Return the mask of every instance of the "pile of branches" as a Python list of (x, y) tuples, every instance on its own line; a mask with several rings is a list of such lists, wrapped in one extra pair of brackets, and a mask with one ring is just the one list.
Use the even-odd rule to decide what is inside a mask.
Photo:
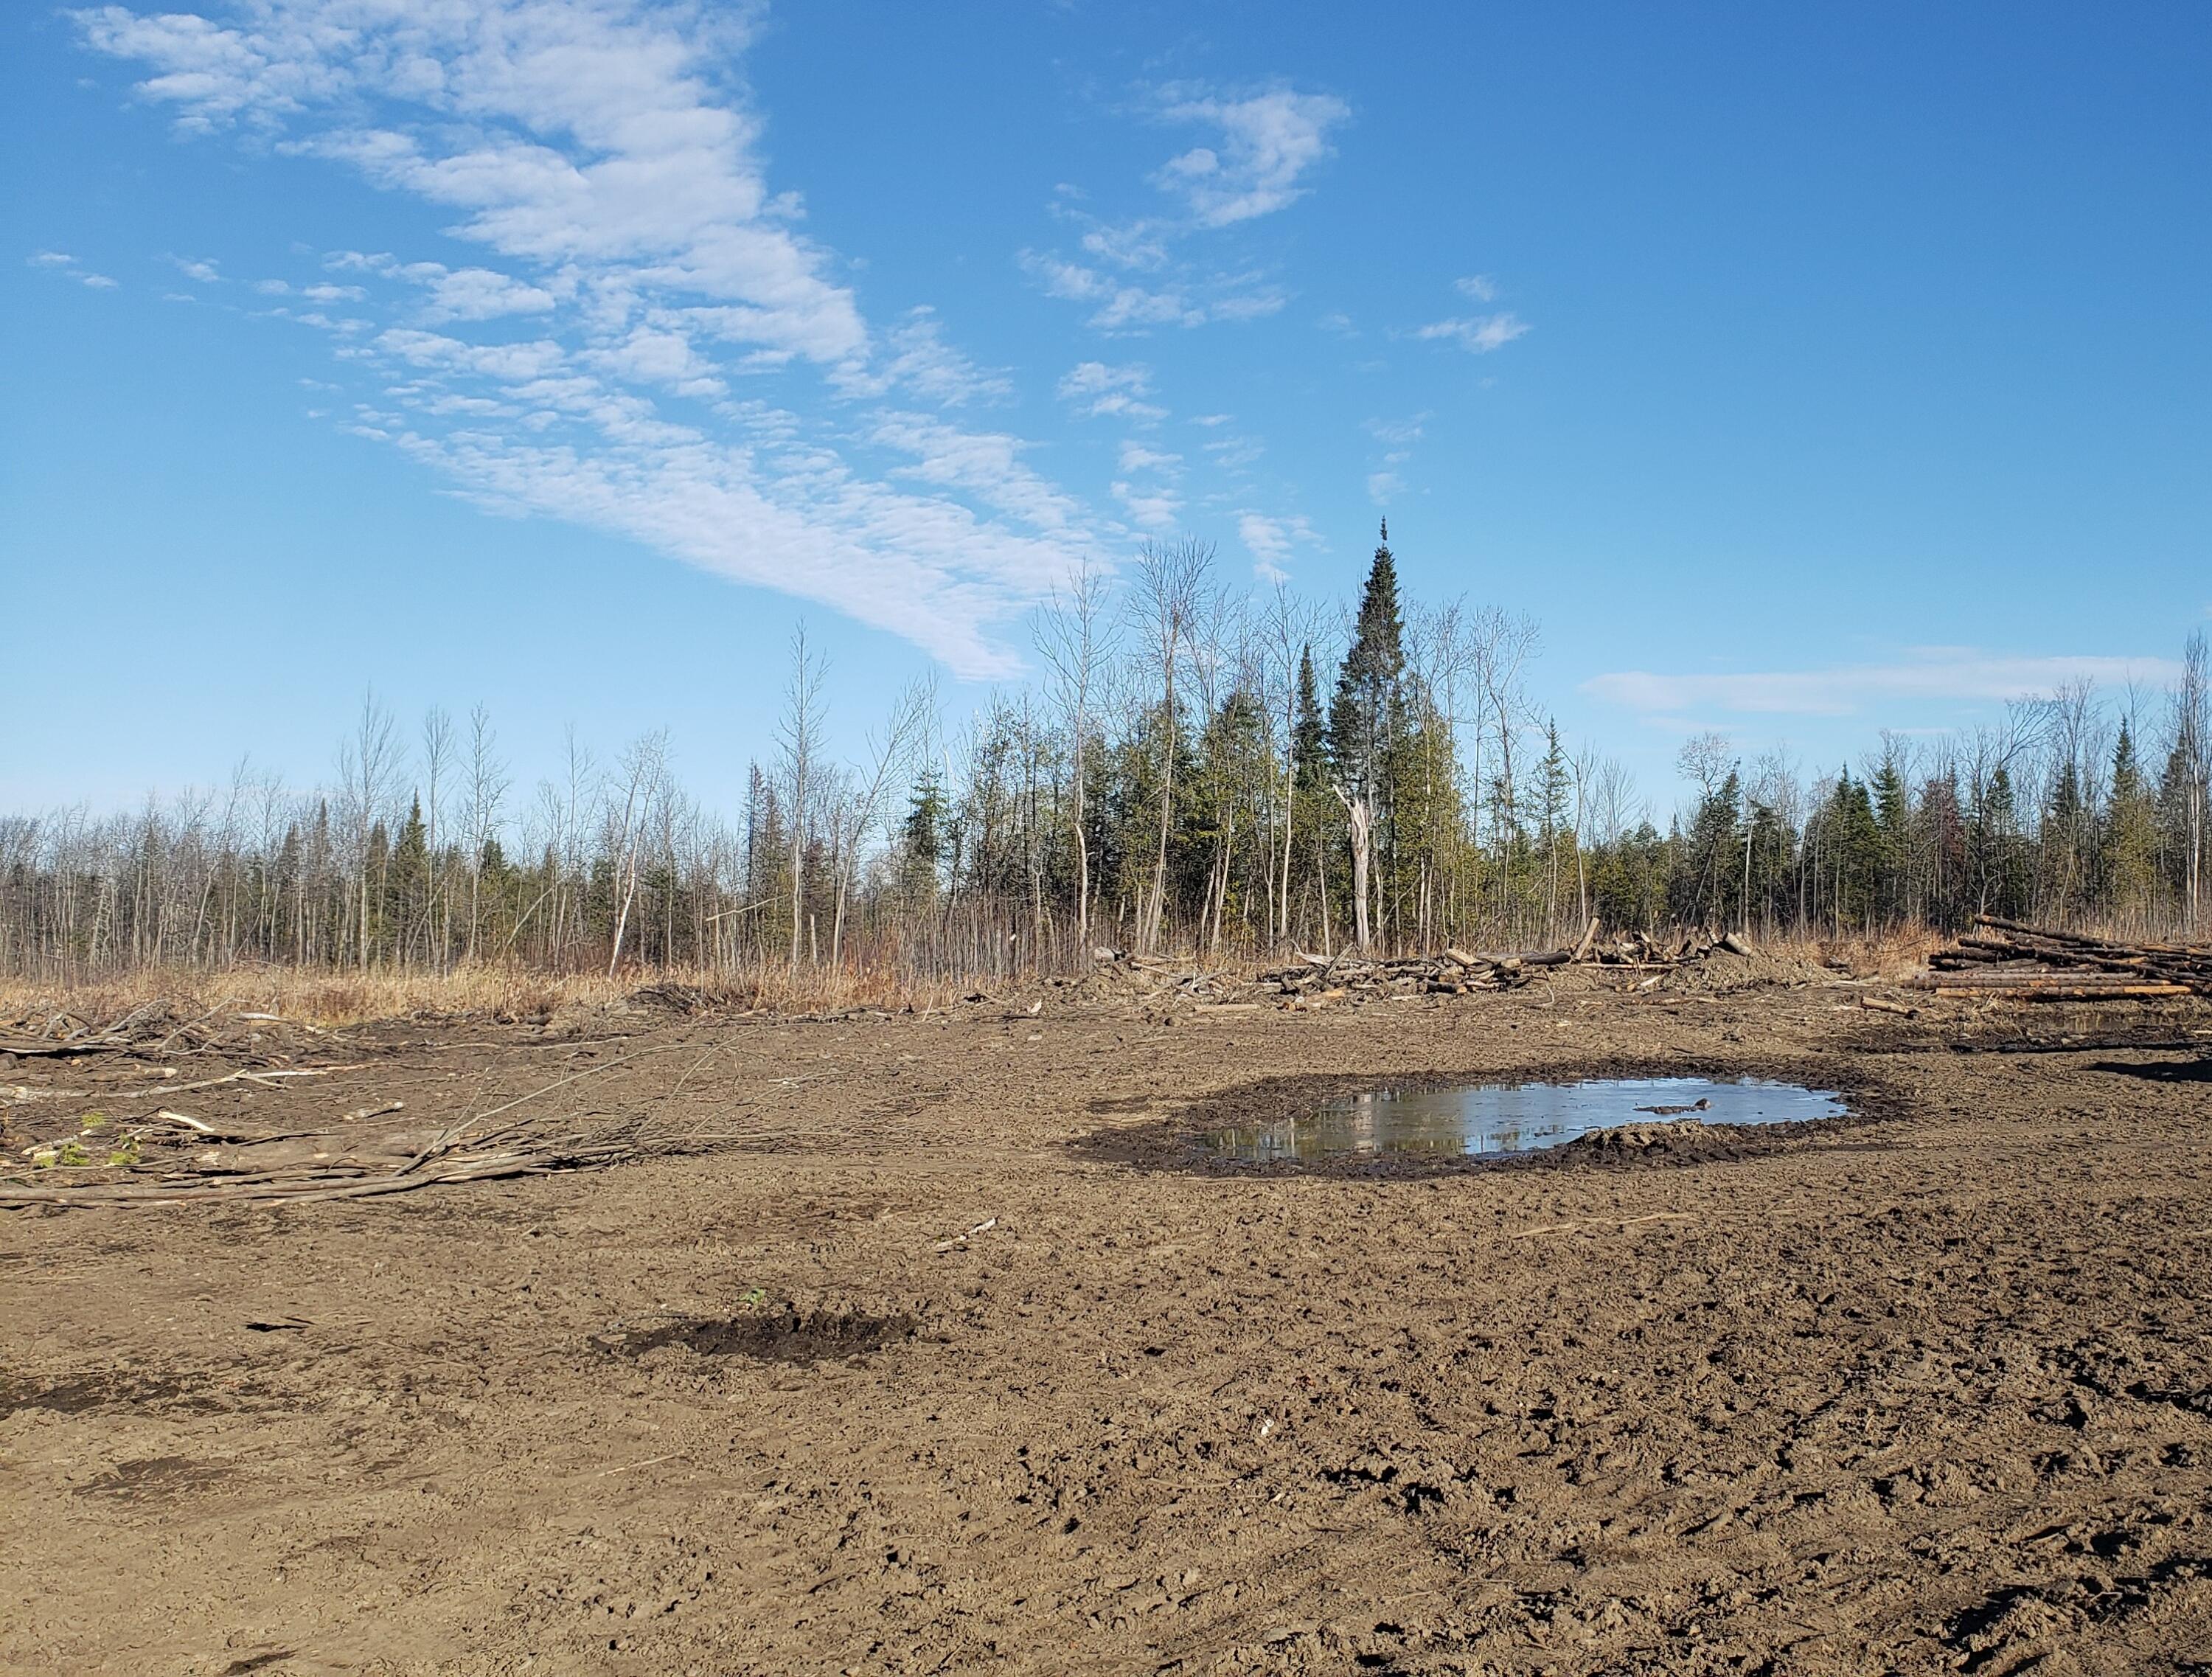
[(1103, 967), (1144, 982), (1152, 992), (1216, 1005), (1296, 1007), (1428, 994), (1455, 995), (1519, 988), (1545, 969), (1589, 964), (1650, 973), (1635, 988), (1655, 988), (1669, 971), (1723, 951), (1749, 957), (1753, 946), (1739, 933), (1693, 929), (1666, 942), (1638, 931), (1601, 939), (1599, 921), (1593, 919), (1576, 947), (1512, 953), (1473, 953), (1452, 946), (1433, 955), (1382, 956), (1348, 951), (1328, 956), (1300, 952), (1291, 963), (1250, 976), (1195, 968), (1172, 957), (1138, 956), (1102, 948), (1095, 956)]
[(1261, 974), (1251, 989), (1261, 998), (1272, 996), (1318, 1002), (1342, 1000), (1369, 1000), (1388, 995), (1457, 994), (1515, 988), (1528, 983), (1536, 969), (1569, 964), (1574, 953), (1565, 950), (1504, 955), (1474, 954), (1451, 947), (1437, 955), (1372, 958), (1348, 953), (1328, 957), (1302, 953), (1291, 965)]
[(296, 1033), (319, 1039), (331, 1033), (270, 1012), (240, 1012), (224, 1005), (188, 1014), (167, 1000), (156, 999), (133, 1007), (109, 1020), (93, 1020), (66, 1008), (0, 1020), (0, 1054), (21, 1060), (64, 1060), (97, 1054), (119, 1054), (147, 1059), (223, 1049), (234, 1059), (279, 1060), (283, 1058), (270, 1043)]
[[(643, 1151), (636, 1119), (580, 1128), (574, 1117), (520, 1110), (582, 1079), (674, 1044), (659, 1044), (617, 1055), (491, 1106), (441, 1122), (392, 1119), (406, 1103), (395, 1098), (286, 1130), (195, 1116), (166, 1104), (230, 1085), (279, 1093), (319, 1079), (366, 1070), (372, 1060), (270, 1067), (266, 1050), (254, 1054), (261, 1064), (180, 1082), (168, 1066), (149, 1086), (106, 1091), (98, 1096), (118, 1112), (91, 1111), (46, 1126), (40, 1138), (18, 1148), (23, 1110), (32, 1103), (93, 1097), (92, 1089), (0, 1088), (0, 1132), (13, 1130), (0, 1171), (0, 1210), (229, 1201), (303, 1201), (386, 1195), (442, 1184), (482, 1182), (612, 1164)], [(129, 1030), (87, 1030), (72, 1036), (30, 1031), (1, 1037), (10, 1053), (105, 1051), (143, 1060), (150, 1040)], [(122, 1109), (163, 1102), (151, 1113), (122, 1116)], [(150, 1039), (167, 1047), (174, 1031)]]
[(136, 1206), (220, 1201), (309, 1201), (385, 1195), (433, 1186), (547, 1174), (616, 1163), (638, 1151), (629, 1125), (580, 1134), (549, 1134), (520, 1124), (495, 1130), (466, 1123), (441, 1129), (386, 1130), (364, 1122), (401, 1109), (395, 1103), (347, 1115), (343, 1125), (311, 1131), (270, 1131), (215, 1123), (164, 1108), (144, 1118), (111, 1121), (94, 1113), (77, 1121), (71, 1133), (22, 1148), (18, 1166), (0, 1176), (0, 1208)]
[(2031, 1001), (2081, 1002), (2175, 999), (2192, 995), (2212, 997), (2212, 945), (2126, 942), (2028, 925), (1992, 915), (1976, 915), (1977, 931), (1931, 957), (1929, 971), (1908, 981), (1915, 987), (1941, 992), (1969, 993)]

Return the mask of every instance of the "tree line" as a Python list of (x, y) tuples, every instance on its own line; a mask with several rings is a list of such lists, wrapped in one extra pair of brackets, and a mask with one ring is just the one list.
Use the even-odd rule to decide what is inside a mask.
[(1590, 917), (1624, 929), (1698, 924), (1764, 936), (1837, 936), (1915, 924), (1954, 929), (1981, 912), (2145, 934), (2204, 935), (2212, 679), (2202, 633), (2190, 639), (2172, 690), (2115, 706), (2085, 684), (2008, 706), (2002, 723), (1931, 740), (1884, 735), (1863, 762), (1808, 775), (1777, 752), (1747, 762), (1718, 734), (1687, 741), (1679, 765), (1692, 794), (1662, 827), (1617, 760), (1569, 745), (1530, 693), (1535, 625), (1492, 607), (1402, 602), (1386, 526), (1355, 610), (1227, 585), (1210, 545), (1192, 539), (1147, 547), (1121, 577), (1082, 571), (1033, 620), (1039, 677), (949, 726), (928, 684), (905, 690), (855, 762), (829, 749), (828, 671), (801, 629), (794, 637), (772, 755), (752, 765), (735, 811), (712, 810), (682, 786), (664, 732), (600, 762), (572, 732), (560, 772), (520, 796), (489, 714), (430, 712), (410, 737), (370, 698), (322, 787), (301, 790), (242, 766), (228, 786), (109, 816), (75, 810), (0, 817), (0, 971), (63, 980), (169, 965), (438, 969), (499, 962), (556, 970), (860, 964), (921, 975), (1080, 969), (1099, 950), (1186, 952), (1210, 961), (1302, 948), (1526, 947), (1571, 940)]

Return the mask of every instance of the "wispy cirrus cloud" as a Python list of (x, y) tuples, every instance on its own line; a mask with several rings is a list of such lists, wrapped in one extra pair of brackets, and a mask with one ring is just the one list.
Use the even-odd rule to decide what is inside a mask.
[(1601, 700), (1659, 716), (1695, 712), (1839, 716), (1900, 701), (1997, 702), (2046, 696), (2069, 682), (2087, 680), (2106, 685), (2170, 682), (2178, 677), (2180, 666), (2171, 659), (2087, 655), (2009, 655), (1964, 647), (1911, 648), (1897, 661), (1798, 671), (1689, 674), (1633, 671), (1602, 674), (1583, 684), (1583, 690)]
[(1449, 319), (1418, 327), (1413, 336), (1423, 341), (1450, 341), (1474, 354), (1490, 353), (1525, 335), (1532, 328), (1510, 311), (1482, 316)]
[(1238, 538), (1254, 560), (1254, 573), (1262, 580), (1271, 582), (1287, 580), (1286, 563), (1297, 545), (1323, 546), (1322, 539), (1304, 515), (1268, 515), (1246, 510), (1238, 515)]
[[(798, 196), (771, 189), (760, 155), (762, 119), (730, 90), (755, 11), (684, 1), (658, 8), (578, 0), (238, 0), (222, 12), (152, 14), (110, 4), (72, 14), (88, 47), (140, 68), (139, 97), (170, 108), (181, 131), (319, 160), (447, 212), (450, 236), (485, 253), (464, 264), (335, 252), (336, 279), (285, 284), (275, 312), (331, 335), (334, 353), (363, 386), (349, 428), (405, 450), (487, 508), (567, 520), (617, 534), (720, 574), (815, 600), (917, 641), (964, 676), (1000, 676), (1017, 665), (994, 634), (1060, 580), (1092, 538), (1081, 505), (1037, 476), (1018, 440), (912, 411), (1003, 401), (1011, 386), (958, 353), (926, 307), (872, 329), (831, 253), (804, 234)], [(1122, 386), (1123, 411), (1144, 406)]]
[(1080, 362), (1059, 381), (1056, 395), (1079, 414), (1094, 417), (1116, 416), (1142, 422), (1153, 422), (1165, 417), (1167, 410), (1145, 399), (1152, 392), (1152, 369), (1139, 362), (1114, 367), (1095, 360)]
[(1149, 93), (1142, 107), (1153, 119), (1177, 125), (1204, 125), (1215, 130), (1213, 143), (1177, 153), (1152, 174), (1151, 184), (1176, 203), (1173, 214), (1144, 214), (1117, 221), (1103, 218), (1085, 207), (1089, 194), (1064, 183), (1054, 194), (1054, 214), (1079, 228), (1080, 258), (1025, 249), (1017, 260), (1049, 295), (1095, 306), (1086, 325), (1103, 332), (1122, 333), (1261, 319), (1281, 311), (1289, 297), (1263, 273), (1216, 266), (1183, 253), (1193, 238), (1281, 210), (1305, 194), (1303, 177), (1329, 153), (1328, 131), (1349, 118), (1350, 107), (1334, 95), (1277, 88), (1233, 96), (1194, 83), (1174, 83)]

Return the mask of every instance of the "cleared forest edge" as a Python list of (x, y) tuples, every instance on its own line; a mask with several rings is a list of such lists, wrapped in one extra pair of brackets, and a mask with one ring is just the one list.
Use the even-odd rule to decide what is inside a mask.
[(520, 801), (484, 711), (461, 729), (434, 707), (412, 743), (372, 696), (341, 748), (331, 782), (306, 789), (241, 768), (229, 785), (104, 816), (80, 809), (0, 816), (0, 973), (67, 979), (139, 968), (289, 965), (366, 975), (515, 966), (561, 974), (678, 967), (781, 993), (771, 971), (856, 967), (915, 984), (1084, 973), (1098, 945), (1155, 957), (1188, 949), (1218, 964), (1303, 949), (1536, 948), (1573, 939), (1592, 915), (1615, 927), (1724, 924), (1762, 941), (1868, 935), (1922, 923), (1964, 931), (1979, 912), (2145, 940), (2212, 933), (2212, 651), (2192, 635), (2170, 692), (2104, 699), (2084, 687), (2008, 703), (2002, 724), (1931, 738), (1886, 735), (1872, 755), (1828, 769), (1698, 733), (1680, 749), (1682, 795), (1642, 793), (1595, 744), (1567, 740), (1523, 684), (1535, 626), (1458, 603), (1401, 605), (1387, 545), (1343, 634), (1316, 604), (1236, 596), (1201, 543), (1150, 550), (1112, 594), (1096, 575), (1036, 624), (1048, 677), (1036, 689), (993, 694), (964, 723), (940, 714), (926, 686), (902, 693), (855, 763), (830, 755), (825, 671), (802, 635), (795, 638), (775, 756), (704, 797), (681, 779), (666, 732), (648, 733), (604, 763), (573, 740), (562, 773)]
[[(68, 980), (0, 975), (0, 1026), (33, 1032), (64, 1014), (75, 1024), (94, 1028), (157, 1004), (179, 1021), (201, 1016), (236, 1019), (257, 1014), (328, 1029), (380, 1020), (474, 1015), (523, 1022), (658, 998), (681, 1012), (743, 1011), (813, 1015), (856, 1008), (922, 1011), (954, 1006), (973, 993), (1002, 996), (1066, 987), (1066, 974), (968, 972), (939, 975), (902, 970), (893, 963), (799, 965), (771, 961), (730, 970), (696, 966), (626, 965), (620, 972), (547, 972), (523, 965), (352, 970), (285, 966), (206, 968), (171, 964)], [(1852, 937), (1762, 939), (1758, 951), (1779, 964), (1899, 981), (1924, 966), (1942, 935), (1927, 927), (1908, 927)], [(1282, 961), (1258, 956), (1208, 957), (1186, 949), (1145, 959), (1143, 967), (1161, 974), (1210, 975), (1233, 984), (1247, 984)], [(1081, 979), (1116, 965), (1094, 955)], [(1680, 942), (1686, 931), (1657, 933), (1656, 943)]]

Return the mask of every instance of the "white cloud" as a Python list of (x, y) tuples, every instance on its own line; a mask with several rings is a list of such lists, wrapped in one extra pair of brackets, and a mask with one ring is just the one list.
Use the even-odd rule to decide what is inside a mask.
[(996, 509), (1042, 532), (1076, 532), (1084, 517), (1081, 506), (1021, 462), (1019, 456), (1030, 446), (1008, 434), (969, 432), (921, 415), (891, 414), (882, 416), (873, 428), (871, 439), (881, 446), (913, 456), (915, 464), (895, 469), (894, 474), (970, 492)]
[(1154, 290), (1109, 279), (1094, 270), (1048, 255), (1024, 252), (1019, 258), (1024, 268), (1040, 282), (1048, 295), (1066, 300), (1098, 304), (1087, 324), (1097, 330), (1112, 332), (1140, 331), (1156, 325), (1194, 326), (1205, 323), (1206, 312), (1188, 303), (1179, 293)]
[(1230, 434), (1203, 443), (1202, 447), (1212, 457), (1216, 466), (1225, 471), (1236, 471), (1257, 462), (1264, 454), (1264, 447), (1257, 439), (1240, 434)]
[(1154, 177), (1155, 184), (1182, 200), (1198, 226), (1217, 228), (1280, 210), (1303, 195), (1298, 178), (1328, 154), (1328, 132), (1351, 115), (1348, 106), (1334, 96), (1279, 89), (1242, 99), (1228, 99), (1185, 88), (1164, 88), (1164, 115), (1171, 120), (1211, 124), (1220, 130), (1219, 147), (1197, 147), (1170, 160)]
[(1120, 448), (1119, 470), (1124, 473), (1153, 471), (1172, 475), (1181, 470), (1183, 459), (1180, 454), (1158, 450), (1134, 441), (1124, 441)]
[(1142, 398), (1151, 393), (1151, 371), (1142, 363), (1113, 367), (1092, 360), (1080, 363), (1060, 380), (1056, 394), (1079, 413), (1089, 416), (1117, 416), (1142, 421), (1154, 421), (1164, 417), (1167, 410)]
[(1489, 353), (1526, 334), (1532, 328), (1513, 313), (1506, 312), (1480, 317), (1450, 319), (1419, 327), (1414, 336), (1423, 340), (1449, 340), (1474, 353)]
[[(1018, 439), (958, 431), (907, 413), (851, 410), (892, 393), (944, 406), (1006, 400), (1009, 381), (969, 362), (921, 308), (872, 333), (831, 254), (800, 234), (800, 200), (768, 184), (759, 117), (732, 91), (755, 8), (567, 0), (249, 0), (221, 22), (191, 15), (143, 15), (115, 4), (74, 14), (88, 46), (141, 67), (140, 97), (170, 107), (187, 134), (250, 130), (258, 146), (334, 164), (447, 213), (449, 234), (486, 252), (484, 264), (458, 266), (342, 251), (328, 260), (345, 281), (302, 290), (311, 304), (358, 303), (381, 319), (289, 314), (331, 333), (339, 362), (376, 388), (344, 421), (349, 430), (403, 447), (487, 508), (569, 520), (633, 539), (720, 574), (817, 600), (913, 639), (968, 677), (1007, 674), (1016, 662), (992, 637), (1065, 574), (1087, 537), (1082, 508), (1023, 463)], [(1142, 420), (1159, 413), (1125, 384), (1095, 393), (1097, 410)], [(777, 402), (734, 398), (737, 380), (780, 380)], [(1095, 307), (1133, 320), (1146, 305), (1106, 289)], [(678, 423), (661, 410), (671, 393), (711, 404)], [(897, 460), (872, 477), (854, 465), (854, 449)]]
[(885, 333), (886, 349), (879, 366), (871, 369), (854, 367), (838, 370), (837, 381), (852, 394), (881, 395), (896, 387), (944, 406), (993, 405), (1011, 402), (1015, 395), (1012, 381), (1003, 372), (981, 370), (966, 355), (944, 340), (941, 324), (932, 309), (926, 306), (913, 308)]
[(1269, 582), (1288, 580), (1285, 564), (1297, 544), (1322, 545), (1321, 538), (1304, 516), (1269, 516), (1249, 511), (1238, 514), (1238, 537), (1253, 557), (1255, 574)]
[(49, 250), (40, 250), (27, 258), (27, 265), (53, 270), (91, 289), (117, 289), (119, 283), (106, 275), (86, 270), (72, 254)]
[(1174, 526), (1182, 505), (1179, 497), (1163, 488), (1140, 491), (1124, 481), (1116, 480), (1109, 487), (1134, 524), (1149, 530), (1162, 530)]
[[(1021, 252), (1018, 260), (1050, 295), (1093, 306), (1087, 325), (1109, 333), (1134, 333), (1169, 325), (1193, 328), (1213, 322), (1246, 322), (1275, 314), (1287, 304), (1288, 295), (1258, 274), (1208, 271), (1176, 258), (1175, 245), (1188, 235), (1237, 224), (1282, 209), (1304, 194), (1299, 178), (1328, 152), (1327, 132), (1349, 115), (1349, 107), (1334, 97), (1281, 88), (1243, 98), (1226, 97), (1191, 83), (1161, 88), (1154, 96), (1152, 112), (1168, 122), (1208, 124), (1219, 131), (1218, 145), (1197, 147), (1170, 159), (1152, 179), (1182, 202), (1182, 215), (1107, 221), (1074, 206), (1085, 196), (1068, 185), (1057, 189), (1052, 214), (1083, 228), (1080, 241), (1085, 261), (1071, 261), (1055, 252)], [(1161, 276), (1148, 284), (1133, 283), (1129, 273)]]
[(1425, 411), (1406, 418), (1395, 420), (1370, 419), (1365, 422), (1365, 428), (1380, 441), (1393, 448), (1408, 448), (1423, 437), (1425, 424), (1430, 415)]
[(723, 56), (744, 41), (741, 24), (689, 8), (655, 15), (572, 0), (511, 0), (490, 5), (362, 4), (357, 0), (261, 0), (236, 29), (191, 15), (140, 16), (114, 4), (76, 15), (93, 47), (152, 68), (139, 93), (178, 107), (181, 126), (201, 132), (244, 121), (287, 132), (286, 149), (349, 162), (376, 185), (410, 191), (463, 215), (455, 233), (514, 258), (546, 264), (575, 260), (630, 269), (639, 279), (749, 307), (762, 342), (824, 362), (863, 352), (866, 333), (849, 292), (823, 276), (824, 257), (789, 228), (793, 204), (769, 194), (756, 153), (758, 121), (715, 98)]
[(683, 332), (641, 322), (618, 343), (588, 349), (581, 358), (598, 370), (629, 382), (658, 386), (685, 397), (701, 398), (723, 395), (727, 388), (714, 364), (700, 355)]
[(214, 259), (172, 257), (171, 260), (177, 268), (188, 277), (201, 283), (212, 284), (221, 283), (222, 279), (217, 263)]
[(1377, 505), (1388, 505), (1405, 489), (1402, 477), (1395, 471), (1384, 470), (1370, 473), (1366, 480), (1366, 490), (1371, 501)]
[(1455, 283), (1457, 289), (1474, 301), (1486, 304), (1495, 301), (1498, 293), (1493, 276), (1485, 274), (1461, 277)]
[(432, 317), (443, 319), (476, 321), (516, 315), (550, 313), (557, 303), (553, 291), (477, 265), (450, 270), (434, 263), (410, 264), (401, 273), (427, 286)]
[(2083, 656), (2021, 656), (1988, 653), (1971, 647), (1911, 648), (1899, 662), (1803, 671), (1712, 674), (1656, 673), (1636, 671), (1602, 674), (1583, 684), (1591, 696), (1639, 711), (1662, 714), (1710, 709), (1739, 714), (1850, 714), (1879, 703), (1903, 701), (1994, 702), (2047, 695), (2066, 682), (2087, 679), (2109, 685), (2168, 682), (2179, 675), (2179, 665), (2168, 659)]
[(1169, 258), (1167, 238), (1170, 230), (1156, 221), (1143, 219), (1124, 223), (1093, 223), (1079, 242), (1090, 256), (1115, 266), (1142, 270), (1164, 267)]

